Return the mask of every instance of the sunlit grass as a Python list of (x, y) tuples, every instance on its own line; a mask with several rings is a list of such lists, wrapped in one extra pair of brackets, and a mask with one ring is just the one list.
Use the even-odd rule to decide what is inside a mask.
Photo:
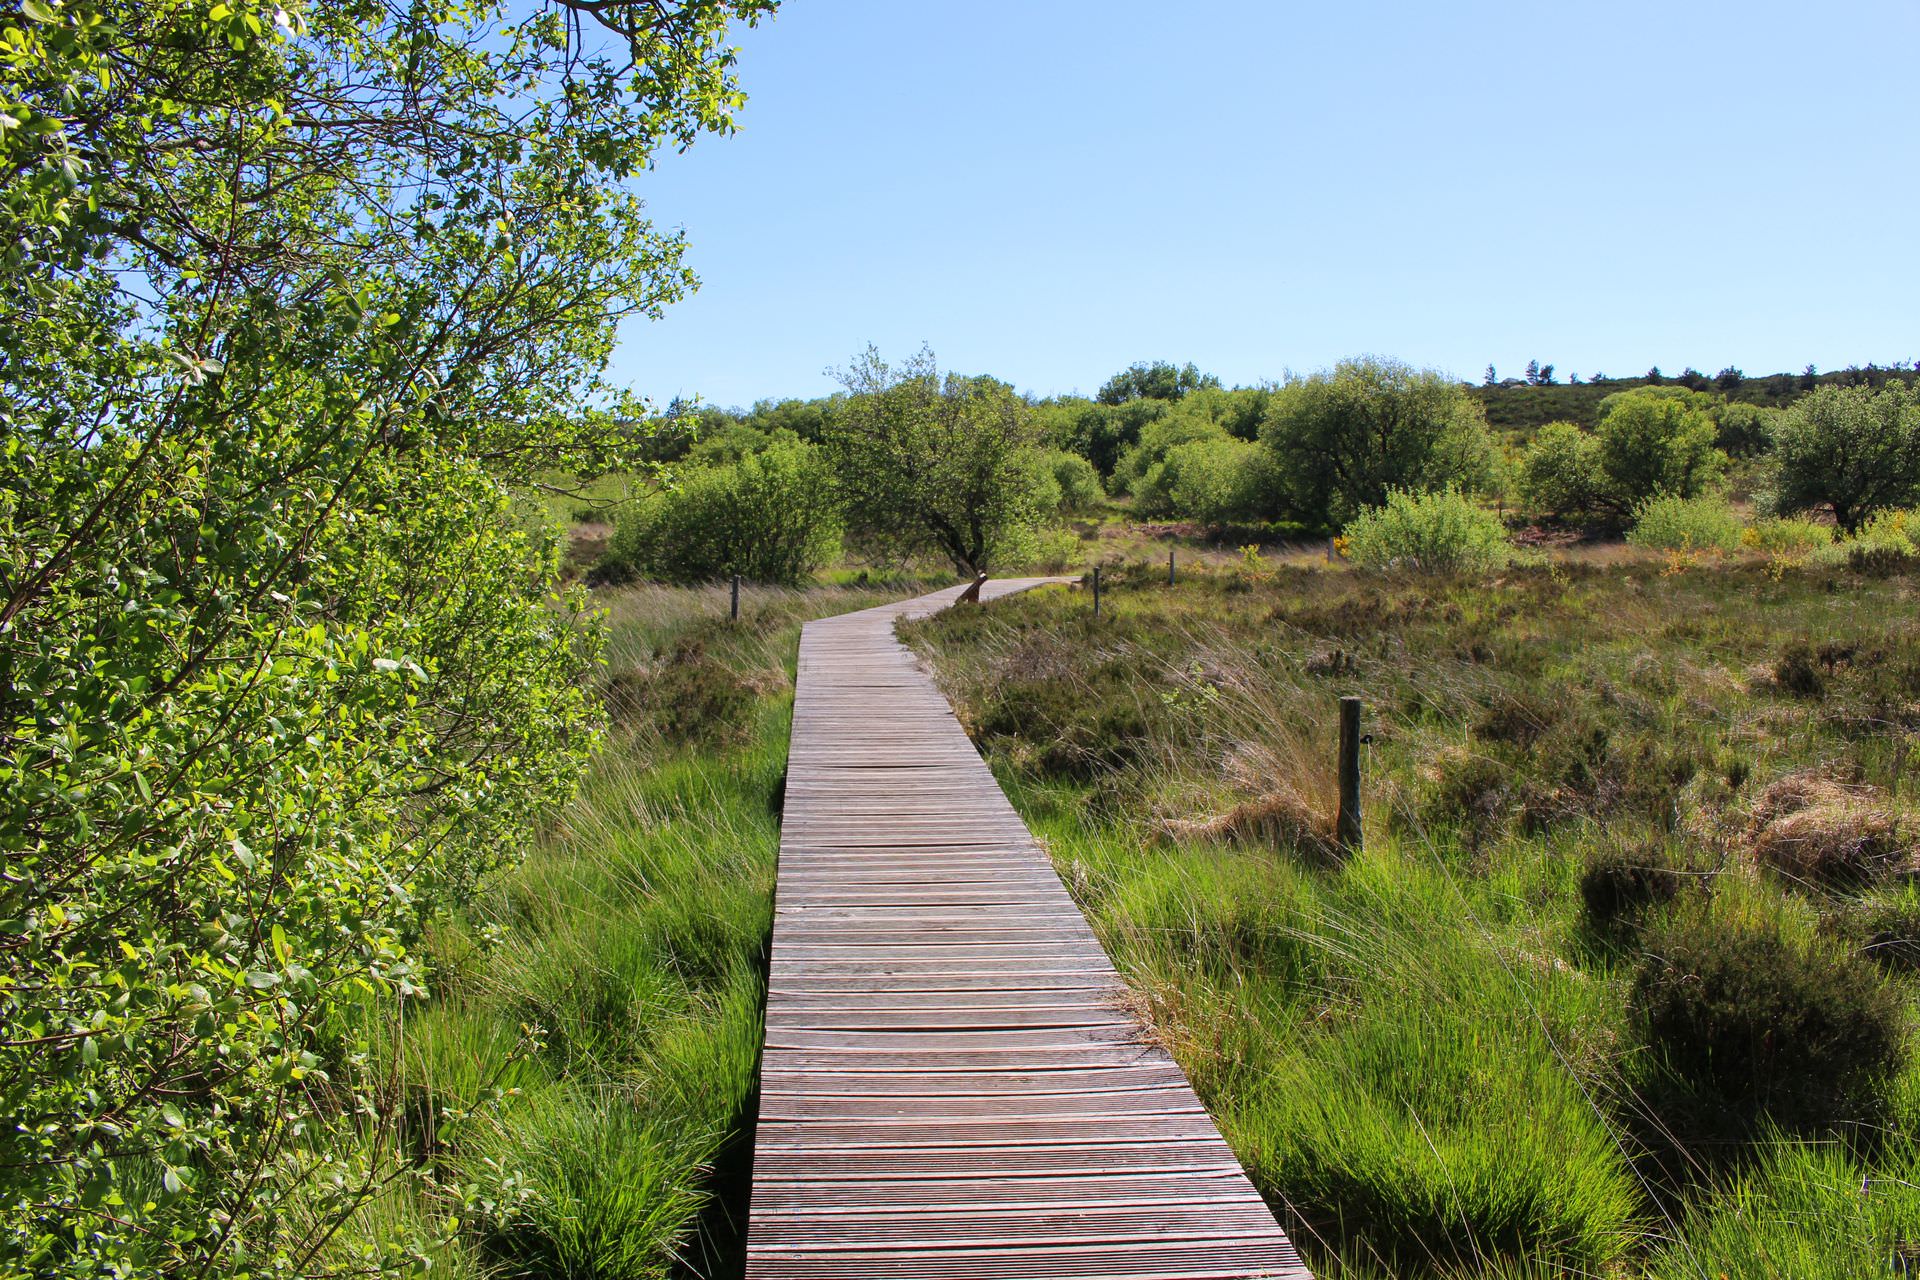
[[(413, 1157), (432, 1162), (449, 1182), (477, 1189), (453, 1273), (506, 1277), (626, 1278), (737, 1275), (761, 1025), (781, 787), (790, 721), (791, 673), (799, 622), (898, 597), (881, 589), (831, 588), (803, 591), (748, 588), (739, 624), (729, 622), (726, 590), (637, 587), (606, 594), (611, 634), (608, 671), (645, 686), (674, 664), (693, 663), (748, 694), (729, 733), (715, 738), (696, 722), (674, 721), (686, 740), (620, 718), (576, 800), (515, 871), (501, 878), (466, 917), (437, 926), (428, 943), (434, 998), (409, 1013), (395, 1047)], [(364, 1216), (436, 1213), (449, 1206), (392, 1202)]]
[[(1757, 856), (1767, 788), (1798, 775), (1838, 779), (1858, 801), (1836, 813), (1906, 814), (1902, 778), (1920, 722), (1920, 592), (1911, 576), (1879, 579), (1741, 553), (1710, 568), (1614, 549), (1579, 553), (1486, 580), (1396, 579), (1250, 557), (1199, 564), (1174, 588), (1150, 559), (1115, 567), (1097, 623), (1083, 593), (1041, 593), (911, 626), (1008, 788), (1258, 1184), (1324, 1277), (1893, 1276), (1912, 1270), (1913, 1125), (1920, 1073), (1907, 1065), (1859, 1117), (1792, 1133), (1695, 1115), (1635, 1019), (1629, 990), (1665, 920), (1777, 937), (1785, 948), (1862, 963), (1878, 947), (1912, 1010), (1916, 990), (1894, 932), (1916, 923), (1897, 884), (1838, 891), (1780, 874)], [(1582, 906), (1581, 877), (1599, 853), (1656, 849), (1683, 867), (1682, 900), (1603, 929)], [(1350, 860), (1328, 855), (1336, 696), (1351, 691), (1367, 700), (1367, 850)], [(1820, 671), (1817, 695), (1792, 682), (1796, 645)]]

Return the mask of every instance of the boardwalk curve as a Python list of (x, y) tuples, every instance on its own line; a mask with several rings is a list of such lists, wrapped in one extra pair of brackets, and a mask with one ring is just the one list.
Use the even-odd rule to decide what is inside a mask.
[[(1231, 1280), (1308, 1275), (1178, 1068), (1124, 1008), (1124, 988), (1099, 943), (932, 681), (893, 633), (896, 620), (946, 608), (961, 588), (807, 624), (802, 635), (781, 843), (747, 1252), (749, 1280), (1107, 1277), (1113, 1280)], [(1027, 578), (986, 583), (985, 600), (1052, 581)]]

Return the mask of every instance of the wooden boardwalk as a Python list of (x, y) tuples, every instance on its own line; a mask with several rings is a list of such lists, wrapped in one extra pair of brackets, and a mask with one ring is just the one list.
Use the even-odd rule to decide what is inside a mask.
[[(811, 623), (803, 630), (781, 844), (747, 1254), (749, 1280), (1107, 1277), (1116, 1280), (1307, 1277), (1294, 1251), (1169, 1055), (1147, 1042), (1110, 961), (931, 680), (893, 634), (896, 620), (945, 608), (959, 589)], [(1048, 580), (989, 582), (986, 599)]]

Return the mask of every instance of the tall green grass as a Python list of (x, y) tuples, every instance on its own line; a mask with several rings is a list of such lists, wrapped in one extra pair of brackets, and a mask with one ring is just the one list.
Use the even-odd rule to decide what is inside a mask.
[[(790, 725), (792, 664), (800, 622), (895, 597), (876, 589), (746, 590), (739, 624), (728, 622), (726, 590), (640, 587), (605, 594), (610, 634), (607, 686), (631, 696), (612, 706), (613, 732), (575, 802), (514, 871), (499, 878), (463, 918), (441, 922), (426, 943), (431, 998), (388, 1023), (378, 1052), (391, 1055), (410, 1148), (398, 1157), (432, 1163), (445, 1184), (465, 1188), (465, 1203), (419, 1203), (392, 1196), (372, 1202), (354, 1227), (372, 1239), (384, 1217), (463, 1214), (463, 1231), (444, 1263), (454, 1277), (592, 1280), (738, 1275), (778, 836), (778, 804)], [(654, 716), (657, 690), (672, 683), (681, 715)]]

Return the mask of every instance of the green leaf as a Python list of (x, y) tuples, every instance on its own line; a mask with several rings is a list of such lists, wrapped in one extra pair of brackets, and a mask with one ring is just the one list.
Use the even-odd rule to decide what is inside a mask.
[(42, 23), (53, 24), (59, 21), (58, 15), (48, 6), (39, 0), (23, 0), (22, 11), (31, 20)]

